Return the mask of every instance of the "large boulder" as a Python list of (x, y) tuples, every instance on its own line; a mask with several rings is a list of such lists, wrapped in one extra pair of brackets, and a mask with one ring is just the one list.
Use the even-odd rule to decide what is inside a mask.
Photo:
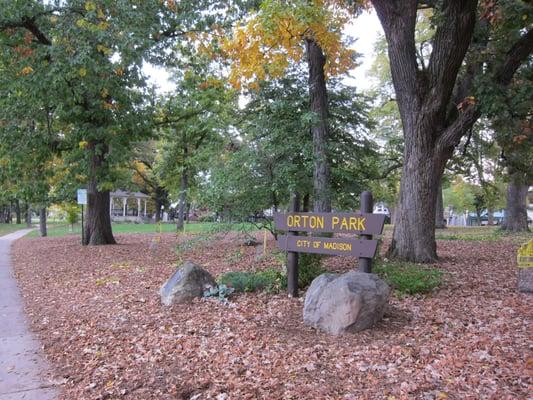
[(201, 297), (206, 289), (216, 286), (216, 283), (212, 276), (205, 270), (192, 262), (186, 261), (167, 281), (160, 289), (161, 302), (167, 306), (178, 303), (186, 303), (197, 297)]
[(304, 323), (335, 335), (347, 332), (355, 332), (371, 327), (383, 317), (390, 291), (389, 286), (376, 275), (354, 271), (343, 274), (323, 274), (314, 279), (306, 294), (304, 309)]

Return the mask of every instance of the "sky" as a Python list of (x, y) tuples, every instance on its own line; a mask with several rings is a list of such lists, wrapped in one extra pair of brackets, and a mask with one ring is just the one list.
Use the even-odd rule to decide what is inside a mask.
[[(373, 82), (367, 77), (367, 73), (371, 67), (373, 46), (379, 34), (383, 32), (379, 20), (374, 12), (365, 12), (346, 28), (346, 33), (356, 40), (352, 47), (362, 56), (359, 59), (360, 64), (350, 75), (345, 81), (347, 85), (355, 86), (361, 90), (369, 89)], [(157, 85), (159, 93), (172, 92), (175, 86), (169, 79), (169, 74), (165, 69), (149, 64), (145, 64), (143, 68), (144, 72), (149, 78), (149, 84)]]

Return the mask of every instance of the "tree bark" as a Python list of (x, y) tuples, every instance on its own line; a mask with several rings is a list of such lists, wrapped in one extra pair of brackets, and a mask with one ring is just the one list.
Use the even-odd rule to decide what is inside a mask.
[(161, 221), (161, 212), (162, 202), (158, 197), (155, 201), (156, 205), (155, 216), (155, 222), (157, 223)]
[(6, 205), (4, 205), (3, 207), (2, 205), (0, 216), (0, 222), (4, 223), (8, 223), (8, 216), (7, 218), (8, 209)]
[(331, 212), (331, 206), (330, 162), (327, 148), (329, 136), (328, 117), (328, 101), (324, 69), (326, 58), (321, 48), (317, 42), (309, 38), (306, 43), (309, 72), (308, 83), (309, 81), (310, 110), (317, 115), (318, 121), (312, 125), (311, 130), (313, 141), (314, 169), (313, 179), (314, 193), (314, 212)]
[(15, 204), (16, 222), (17, 224), (21, 224), (22, 219), (21, 212), (20, 202), (19, 199), (16, 199)]
[(90, 142), (87, 146), (89, 153), (89, 181), (87, 187), (87, 214), (84, 239), (83, 245), (97, 245), (116, 244), (112, 231), (110, 212), (110, 194), (108, 190), (104, 191), (99, 190), (98, 185), (100, 175), (105, 169), (105, 155), (107, 152), (107, 147), (102, 143)]
[(526, 205), (528, 188), (527, 175), (524, 173), (519, 171), (515, 171), (510, 174), (507, 195), (507, 199), (504, 222), (501, 229), (511, 232), (522, 232), (529, 231), (527, 220), (527, 210)]
[(302, 206), (302, 211), (305, 212), (309, 212), (310, 208), (310, 197), (309, 193), (305, 193), (303, 197)]
[(469, 113), (467, 119), (457, 126), (452, 126), (446, 122), (446, 111), (450, 102), (456, 78), (470, 42), (475, 22), (476, 1), (450, 1), (444, 4), (442, 18), (445, 22), (437, 27), (434, 39), (432, 53), (427, 67), (422, 70), (418, 68), (414, 34), (415, 30), (418, 0), (395, 2), (384, 0), (372, 0), (386, 35), (392, 77), (402, 121), (405, 144), (399, 203), (396, 213), (392, 242), (388, 252), (390, 256), (416, 262), (433, 262), (437, 259), (435, 235), (436, 206), (438, 190), (445, 164), (462, 135), (464, 128), (475, 121), (476, 113)]
[(479, 57), (473, 57), (468, 63), (465, 76), (457, 79), (472, 39), (476, 18), (477, 0), (449, 0), (442, 2), (426, 2), (437, 9), (438, 19), (431, 48), (431, 55), (427, 65), (417, 65), (417, 50), (415, 44), (415, 32), (417, 9), (421, 2), (417, 0), (394, 1), (390, 0), (371, 0), (385, 32), (393, 82), (402, 122), (405, 143), (403, 176), (401, 182), (399, 209), (389, 253), (399, 258), (417, 262), (432, 262), (437, 258), (434, 236), (436, 196), (437, 186), (441, 178), (445, 164), (462, 138), (472, 127), (481, 114), (481, 109), (467, 97), (472, 91), (475, 74), (489, 74), (495, 84), (505, 91), (516, 71), (528, 58), (533, 50), (533, 30), (526, 31), (513, 45), (501, 60), (493, 59), (495, 67), (491, 69), (479, 68)]
[(32, 224), (32, 220), (31, 222), (32, 216), (31, 204), (26, 204), (26, 209), (25, 218), (26, 226), (29, 228), (31, 228)]
[(437, 258), (435, 236), (435, 221), (438, 186), (443, 170), (442, 162), (438, 158), (436, 159), (426, 152), (417, 151), (406, 154), (401, 183), (399, 206), (396, 212), (392, 243), (388, 252), (388, 256), (418, 262), (434, 262)]
[(190, 223), (190, 219), (192, 206), (191, 202), (187, 202), (186, 205), (184, 219), (187, 222), (185, 223)]
[(494, 212), (492, 208), (488, 208), (487, 215), (488, 213), (488, 218), (487, 225), (490, 226), (494, 225)]
[(186, 205), (186, 201), (188, 186), (188, 176), (187, 169), (183, 167), (180, 185), (180, 189), (178, 209), (178, 214), (177, 225), (176, 227), (178, 231), (182, 231), (184, 227), (184, 220)]
[(444, 208), (443, 199), (442, 186), (442, 182), (440, 182), (438, 187), (437, 196), (436, 210), (435, 219), (435, 228), (438, 229), (442, 229), (446, 227), (446, 226), (444, 222)]
[(47, 235), (47, 211), (45, 207), (41, 207), (39, 211), (39, 228), (40, 236), (42, 237), (46, 237)]

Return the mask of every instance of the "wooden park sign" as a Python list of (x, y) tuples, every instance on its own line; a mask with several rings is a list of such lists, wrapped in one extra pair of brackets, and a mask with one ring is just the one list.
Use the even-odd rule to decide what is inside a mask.
[[(298, 271), (298, 258), (297, 253), (313, 253), (331, 255), (353, 256), (359, 258), (359, 269), (364, 272), (371, 273), (371, 261), (377, 250), (378, 241), (372, 239), (372, 235), (381, 234), (385, 220), (385, 214), (372, 214), (373, 204), (371, 192), (363, 192), (361, 196), (361, 212), (349, 213), (319, 213), (299, 212), (299, 195), (294, 196), (291, 207), (292, 211), (287, 213), (274, 213), (274, 224), (276, 229), (287, 232), (287, 234), (278, 236), (277, 244), (279, 249), (288, 251), (288, 285), (289, 295), (296, 297), (298, 293), (297, 279)], [(298, 232), (319, 233), (342, 233), (360, 235), (360, 238), (348, 237), (332, 237), (298, 236)]]
[(377, 240), (369, 240), (346, 238), (327, 238), (303, 236), (294, 236), (282, 235), (278, 237), (278, 248), (282, 250), (295, 252), (324, 254), (331, 255), (341, 255), (368, 258), (373, 258), (377, 248)]

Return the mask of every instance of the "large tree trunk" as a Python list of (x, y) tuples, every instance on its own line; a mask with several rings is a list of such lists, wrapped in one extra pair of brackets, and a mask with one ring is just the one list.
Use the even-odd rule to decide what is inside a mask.
[(442, 182), (440, 182), (439, 185), (437, 193), (437, 201), (436, 205), (435, 222), (435, 228), (437, 229), (441, 229), (445, 228), (444, 215), (443, 193), (442, 192)]
[(22, 219), (20, 203), (19, 199), (16, 199), (15, 204), (16, 222), (17, 224), (21, 224), (22, 223)]
[(186, 206), (186, 201), (188, 186), (188, 176), (187, 169), (183, 168), (180, 185), (180, 190), (178, 208), (178, 212), (177, 225), (176, 227), (178, 231), (182, 231), (184, 227), (184, 221)]
[[(438, 16), (429, 61), (420, 66), (415, 43), (415, 31), (418, 7), (423, 3), (418, 0), (393, 1), (389, 0), (371, 0), (385, 32), (392, 77), (402, 122), (405, 142), (405, 155), (397, 223), (393, 235), (390, 252), (397, 257), (417, 262), (433, 261), (436, 257), (434, 236), (436, 193), (445, 163), (451, 157), (453, 150), (481, 115), (481, 109), (474, 103), (472, 86), (477, 74), (484, 74), (503, 90), (508, 86), (518, 68), (529, 58), (533, 48), (533, 30), (529, 30), (516, 40), (502, 60), (493, 60), (494, 68), (486, 68), (478, 56), (487, 46), (485, 38), (475, 38), (476, 47), (465, 63), (465, 57), (472, 40), (476, 20), (477, 0), (449, 0), (442, 2), (426, 2), (437, 9), (433, 12)], [(465, 73), (458, 78), (461, 65), (465, 65)]]
[(105, 155), (107, 151), (104, 144), (98, 144), (94, 142), (90, 142), (87, 147), (89, 154), (89, 181), (87, 187), (87, 199), (88, 203), (84, 239), (83, 245), (96, 245), (115, 244), (116, 242), (113, 236), (111, 224), (110, 209), (110, 194), (108, 190), (101, 192), (98, 188), (99, 177), (105, 167)]
[[(394, 87), (402, 121), (405, 145), (404, 153), (403, 174), (401, 180), (400, 197), (389, 254), (394, 257), (416, 262), (434, 262), (437, 258), (435, 236), (435, 226), (437, 193), (446, 161), (451, 155), (454, 147), (478, 117), (474, 108), (465, 111), (460, 124), (454, 124), (453, 115), (447, 115), (453, 95), (457, 75), (469, 45), (475, 22), (476, 0), (461, 1), (455, 0), (443, 3), (442, 8), (441, 22), (437, 28), (432, 46), (432, 53), (428, 64), (423, 70), (418, 67), (415, 42), (415, 31), (418, 0), (401, 1), (372, 0), (384, 30), (388, 45), (388, 50)], [(461, 102), (466, 95), (461, 92), (456, 94)]]
[(502, 229), (512, 232), (521, 232), (528, 231), (526, 202), (527, 200), (528, 184), (526, 174), (518, 171), (510, 173), (507, 195), (507, 199), (504, 222), (502, 226)]
[(435, 236), (435, 221), (438, 186), (442, 175), (443, 169), (441, 161), (432, 157), (430, 152), (421, 150), (418, 146), (411, 146), (412, 151), (407, 151), (408, 147), (406, 146), (404, 167), (401, 182), (399, 206), (396, 212), (392, 242), (388, 252), (389, 256), (416, 262), (434, 262), (437, 258)]
[(317, 114), (318, 120), (311, 128), (313, 139), (314, 173), (313, 177), (314, 195), (314, 212), (331, 212), (331, 197), (330, 168), (328, 152), (327, 148), (329, 136), (328, 117), (328, 101), (324, 69), (326, 58), (321, 48), (316, 41), (309, 39), (306, 41), (309, 72), (308, 80), (309, 84), (310, 106), (311, 111)]
[(47, 211), (45, 207), (41, 207), (39, 211), (39, 228), (40, 236), (42, 237), (46, 237), (47, 235)]

